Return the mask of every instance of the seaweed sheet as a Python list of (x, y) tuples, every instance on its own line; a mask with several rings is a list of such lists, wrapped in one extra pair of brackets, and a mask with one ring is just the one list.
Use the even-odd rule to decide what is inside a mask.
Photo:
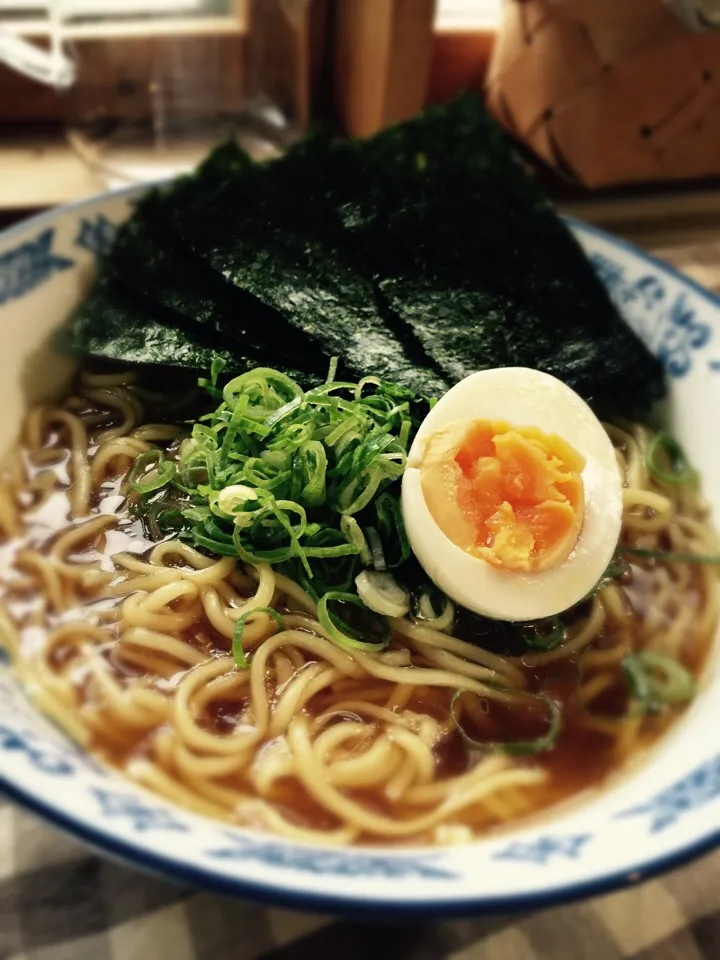
[(427, 396), (444, 393), (450, 382), (440, 375), (411, 328), (401, 323), (376, 292), (371, 281), (344, 252), (341, 221), (324, 196), (322, 164), (330, 149), (323, 139), (311, 140), (274, 163), (258, 166), (247, 174), (226, 184), (210, 201), (205, 197), (185, 204), (183, 197), (173, 208), (173, 225), (198, 256), (233, 284), (283, 315), (289, 323), (327, 357), (340, 356), (344, 370), (355, 376), (373, 374), (397, 382)]
[(582, 251), (533, 180), (526, 173), (503, 132), (487, 115), (475, 97), (466, 96), (447, 106), (430, 109), (417, 119), (387, 130), (371, 140), (337, 145), (328, 164), (326, 193), (342, 220), (350, 249), (400, 318), (413, 329), (444, 373), (455, 381), (478, 369), (510, 365), (536, 367), (562, 379), (601, 410), (624, 410), (645, 406), (664, 391), (662, 367), (618, 315)]
[[(138, 292), (146, 313), (151, 299), (159, 304), (150, 321), (174, 325), (206, 342), (208, 334), (257, 363), (300, 367), (316, 374), (330, 356), (340, 356), (345, 371), (357, 376), (375, 374), (403, 384), (426, 396), (438, 394), (473, 370), (512, 365), (535, 367), (560, 377), (603, 413), (643, 408), (663, 392), (662, 368), (618, 316), (576, 242), (519, 162), (507, 139), (474, 98), (466, 97), (390, 129), (367, 141), (339, 142), (313, 137), (273, 163), (253, 164), (231, 145), (214, 152), (198, 174), (143, 202), (110, 260)], [(120, 351), (119, 327), (122, 305), (111, 301), (117, 290), (127, 293), (116, 277), (83, 310), (85, 323), (76, 323), (76, 345), (90, 343), (92, 306), (110, 316), (114, 350)], [(100, 351), (102, 335), (91, 341)]]
[(254, 165), (245, 153), (231, 143), (216, 150), (194, 176), (184, 178), (165, 190), (154, 190), (140, 202), (134, 214), (121, 230), (108, 259), (113, 272), (128, 286), (193, 324), (198, 324), (232, 340), (240, 341), (240, 350), (247, 349), (248, 343), (265, 361), (271, 352), (279, 362), (321, 373), (327, 368), (327, 361), (321, 352), (275, 310), (221, 277), (180, 240), (177, 229), (173, 229), (176, 206), (200, 200), (207, 205), (218, 189)]
[[(242, 372), (259, 364), (260, 356), (255, 351), (243, 352), (236, 343), (214, 335), (210, 337), (202, 328), (180, 325), (159, 308), (128, 288), (106, 269), (96, 281), (87, 297), (58, 336), (58, 347), (66, 352), (87, 354), (133, 363), (183, 367), (199, 371), (207, 371), (215, 357), (220, 357), (231, 372)], [(279, 367), (294, 376), (306, 379), (292, 367), (279, 363)]]

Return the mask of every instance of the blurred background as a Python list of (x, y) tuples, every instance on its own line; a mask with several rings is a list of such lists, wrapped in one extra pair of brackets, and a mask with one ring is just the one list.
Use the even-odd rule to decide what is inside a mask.
[(467, 89), (485, 97), (489, 108), (514, 137), (562, 208), (652, 247), (712, 238), (720, 216), (720, 2), (716, 0), (44, 0), (0, 0), (0, 224), (49, 205), (71, 201), (110, 187), (168, 176), (189, 169), (215, 144), (233, 134), (256, 156), (273, 155), (319, 120), (361, 137)]

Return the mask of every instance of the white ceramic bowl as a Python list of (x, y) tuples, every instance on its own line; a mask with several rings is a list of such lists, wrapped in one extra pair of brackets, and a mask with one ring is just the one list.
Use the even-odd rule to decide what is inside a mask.
[[(444, 849), (324, 849), (230, 827), (184, 812), (97, 765), (36, 712), (6, 664), (0, 665), (0, 784), (17, 802), (107, 852), (162, 874), (230, 893), (331, 913), (450, 915), (519, 908), (597, 892), (640, 879), (701, 852), (720, 840), (720, 681), (716, 651), (699, 696), (680, 723), (639, 768), (618, 778), (605, 789), (518, 829), (464, 846)], [(129, 214), (133, 190), (99, 197), (34, 218), (0, 235), (0, 451), (10, 443), (28, 398), (42, 396), (67, 375), (67, 363), (48, 356), (47, 339), (82, 296), (92, 274), (96, 255), (109, 247), (116, 225)], [(626, 319), (664, 363), (670, 380), (669, 424), (702, 472), (706, 494), (720, 516), (720, 301), (687, 279), (629, 245), (575, 221), (571, 225)]]

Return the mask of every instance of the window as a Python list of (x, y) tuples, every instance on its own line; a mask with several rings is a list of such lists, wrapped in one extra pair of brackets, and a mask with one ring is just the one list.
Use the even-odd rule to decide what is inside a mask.
[(38, 36), (49, 35), (53, 20), (61, 21), (63, 36), (67, 39), (86, 39), (195, 33), (233, 33), (244, 32), (246, 27), (246, 0), (60, 0), (54, 3), (50, 0), (0, 0), (0, 27), (19, 35)]
[(437, 0), (436, 26), (438, 30), (455, 31), (492, 30), (498, 27), (500, 21), (502, 0)]

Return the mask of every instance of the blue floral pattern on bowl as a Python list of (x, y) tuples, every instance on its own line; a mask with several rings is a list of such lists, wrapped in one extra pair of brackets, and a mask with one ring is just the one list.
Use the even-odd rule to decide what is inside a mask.
[[(544, 821), (532, 822), (472, 844), (438, 849), (317, 847), (213, 822), (178, 808), (103, 767), (39, 715), (0, 656), (0, 786), (22, 804), (116, 855), (169, 875), (233, 893), (276, 900), (321, 911), (355, 911), (373, 916), (411, 912), (429, 915), (524, 907), (628, 882), (720, 840), (720, 758), (708, 732), (720, 728), (720, 696), (702, 695), (683, 722), (641, 770), (591, 799)], [(715, 354), (720, 324), (720, 302), (696, 285), (626, 244), (581, 223), (570, 224), (598, 274), (627, 321), (665, 365), (671, 385), (670, 422), (705, 475), (705, 488), (715, 509), (720, 511), (720, 454), (715, 425), (720, 419), (720, 352)], [(0, 330), (6, 331), (6, 351), (0, 351), (0, 411), (19, 409), (18, 391), (27, 364), (77, 302), (91, 277), (96, 258), (103, 256), (139, 191), (133, 188), (54, 211), (0, 235)], [(9, 425), (0, 417), (0, 447), (10, 439)], [(15, 358), (6, 372), (7, 356)]]
[(109, 219), (103, 214), (99, 214), (93, 218), (81, 217), (79, 221), (77, 233), (75, 239), (75, 245), (86, 250), (96, 257), (101, 257), (109, 252), (117, 234), (118, 225)]
[[(620, 813), (619, 817), (649, 815), (649, 828), (652, 833), (662, 831), (676, 823), (687, 814), (720, 798), (720, 755), (718, 755), (640, 804)], [(720, 818), (720, 810), (715, 814)]]
[(173, 830), (187, 833), (189, 826), (175, 817), (167, 806), (155, 805), (145, 802), (143, 798), (134, 793), (123, 791), (105, 789), (94, 787), (91, 791), (98, 803), (101, 817), (109, 819), (116, 818), (123, 818), (130, 822), (136, 831), (161, 830)]
[(634, 318), (637, 331), (662, 362), (670, 377), (685, 377), (691, 370), (694, 352), (709, 345), (711, 333), (710, 325), (700, 321), (685, 291), (670, 296), (667, 288), (655, 273), (629, 279), (625, 266), (600, 252), (590, 254), (589, 261), (607, 289), (615, 305), (624, 315)]
[(591, 838), (591, 834), (567, 835), (544, 835), (529, 843), (519, 842), (513, 842), (493, 856), (495, 860), (512, 860), (532, 863), (544, 866), (554, 857), (562, 857), (572, 859), (576, 859), (581, 856), (585, 846)]
[(409, 856), (405, 854), (389, 857), (371, 853), (339, 851), (329, 848), (321, 852), (303, 847), (292, 846), (276, 839), (259, 841), (236, 833), (226, 832), (226, 845), (206, 851), (207, 856), (216, 859), (239, 861), (258, 860), (282, 868), (289, 868), (321, 875), (326, 874), (357, 877), (380, 877), (388, 879), (417, 878), (450, 879), (454, 875), (438, 863), (440, 856)]
[(12, 299), (19, 299), (50, 279), (54, 273), (71, 269), (75, 265), (73, 260), (54, 251), (55, 229), (47, 228), (37, 234), (34, 238), (25, 240), (15, 247), (8, 250), (0, 255), (0, 305)]

